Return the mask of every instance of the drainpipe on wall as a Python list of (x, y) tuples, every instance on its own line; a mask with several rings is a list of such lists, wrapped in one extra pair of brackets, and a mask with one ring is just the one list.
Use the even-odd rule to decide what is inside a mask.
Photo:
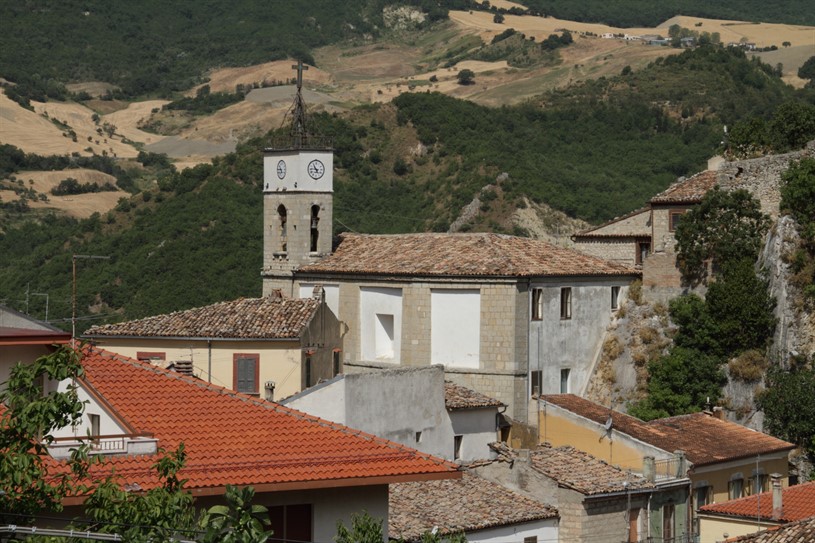
[(212, 381), (212, 344), (211, 340), (207, 340), (208, 352), (208, 382), (211, 383)]

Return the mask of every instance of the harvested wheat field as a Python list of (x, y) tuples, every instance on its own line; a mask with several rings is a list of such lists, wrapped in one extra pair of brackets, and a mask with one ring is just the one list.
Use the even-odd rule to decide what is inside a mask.
[(159, 108), (170, 102), (166, 100), (152, 100), (147, 101), (131, 103), (128, 107), (103, 116), (104, 122), (109, 122), (117, 127), (117, 133), (121, 134), (129, 140), (146, 144), (152, 144), (157, 143), (165, 137), (163, 136), (143, 131), (138, 128), (138, 124), (143, 120), (149, 118), (154, 108)]
[(71, 137), (65, 135), (66, 131), (58, 127), (54, 123), (35, 112), (24, 108), (7, 97), (4, 93), (0, 92), (0, 142), (13, 145), (28, 153), (35, 153), (43, 155), (64, 155), (76, 152), (86, 156), (92, 154), (84, 150), (91, 144), (76, 137), (78, 142), (73, 142)]
[[(102, 185), (109, 183), (115, 186), (116, 181), (115, 177), (95, 170), (85, 169), (70, 169), (58, 171), (21, 171), (14, 176), (23, 181), (26, 188), (33, 188), (36, 192), (48, 195), (48, 201), (29, 201), (29, 206), (34, 209), (54, 209), (76, 218), (87, 218), (95, 212), (104, 213), (115, 207), (120, 198), (129, 196), (126, 192), (119, 190), (75, 195), (59, 196), (52, 195), (50, 191), (64, 179), (73, 178), (82, 183), (96, 183)], [(20, 197), (10, 190), (0, 191), (0, 196), (5, 202), (16, 201)]]
[[(297, 62), (290, 60), (281, 60), (247, 67), (225, 68), (215, 70), (208, 74), (208, 83), (212, 92), (223, 92), (234, 93), (238, 84), (246, 85), (261, 84), (265, 81), (269, 83), (278, 81), (283, 82), (296, 77), (296, 71), (291, 68)], [(329, 84), (332, 78), (331, 74), (310, 65), (304, 76), (312, 86), (316, 84)], [(192, 95), (203, 85), (199, 85), (192, 90)]]

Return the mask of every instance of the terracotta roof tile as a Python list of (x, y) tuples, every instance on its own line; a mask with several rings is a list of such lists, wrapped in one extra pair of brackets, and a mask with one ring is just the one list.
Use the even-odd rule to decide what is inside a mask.
[(378, 235), (343, 234), (341, 243), (335, 253), (319, 262), (299, 269), (303, 273), (364, 274), (396, 276), (511, 277), (637, 275), (638, 270), (538, 240), (488, 233), (446, 234), (435, 233), (418, 234)]
[[(642, 476), (624, 471), (605, 462), (589, 454), (569, 446), (563, 446), (555, 448), (545, 445), (531, 452), (531, 464), (533, 468), (556, 481), (559, 485), (576, 491), (588, 496), (630, 490), (657, 488), (654, 484), (645, 480)], [(624, 482), (629, 483), (625, 487)]]
[(489, 407), (501, 407), (505, 405), (501, 401), (497, 400), (468, 388), (455, 384), (449, 381), (444, 381), (445, 407), (450, 410)]
[[(760, 505), (761, 519), (772, 520), (772, 490), (760, 494), (720, 503), (703, 506), (700, 511), (724, 516), (741, 517), (752, 519), (758, 518)], [(815, 481), (790, 487), (782, 490), (782, 515), (776, 520), (784, 523), (797, 521), (815, 516)]]
[[(372, 478), (415, 480), (419, 478), (454, 478), (460, 476), (456, 465), (384, 439), (317, 418), (280, 405), (237, 393), (199, 380), (97, 349), (87, 349), (83, 355), (84, 380), (100, 394), (137, 430), (154, 434), (162, 448), (172, 451), (183, 441), (187, 454), (187, 462), (181, 473), (189, 489), (220, 489), (226, 485), (255, 485), (257, 489), (273, 490), (284, 485), (313, 486), (329, 481), (350, 486)], [(157, 458), (149, 456), (109, 456), (104, 464), (93, 469), (101, 473), (113, 468), (123, 483), (137, 484), (145, 491), (158, 485), (154, 464)]]
[(697, 466), (793, 449), (795, 445), (732, 422), (722, 420), (703, 413), (698, 413), (654, 420), (646, 423), (634, 417), (610, 410), (606, 407), (571, 394), (545, 395), (544, 400), (603, 425), (611, 414), (613, 428), (628, 435), (669, 452), (682, 449), (690, 461)]
[(457, 480), (399, 483), (390, 486), (389, 507), (389, 534), (391, 538), (402, 539), (409, 542), (419, 540), (422, 534), (438, 526), (438, 534), (442, 536), (459, 532), (466, 532), (557, 517), (557, 510), (552, 507), (515, 493), (501, 486), (466, 472), (461, 479)]
[(126, 322), (91, 327), (85, 334), (86, 337), (134, 336), (139, 337), (191, 337), (224, 338), (292, 339), (298, 338), (302, 330), (310, 321), (319, 307), (319, 301), (311, 298), (295, 299), (264, 297), (240, 299)]
[(694, 175), (690, 178), (684, 179), (673, 184), (669, 188), (655, 196), (649, 201), (653, 204), (689, 204), (701, 202), (706, 193), (717, 184), (717, 171), (709, 170)]
[(815, 541), (815, 517), (797, 522), (784, 525), (780, 527), (766, 530), (754, 534), (728, 539), (727, 543), (811, 543)]

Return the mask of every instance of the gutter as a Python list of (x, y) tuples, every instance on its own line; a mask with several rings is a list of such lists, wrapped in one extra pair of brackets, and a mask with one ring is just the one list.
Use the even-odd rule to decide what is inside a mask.
[(219, 341), (254, 342), (260, 341), (283, 342), (300, 342), (299, 336), (281, 338), (277, 337), (234, 338), (226, 337), (204, 336), (150, 336), (128, 335), (87, 335), (80, 338), (94, 341), (102, 341), (112, 339), (154, 340), (189, 341), (208, 341), (206, 342)]

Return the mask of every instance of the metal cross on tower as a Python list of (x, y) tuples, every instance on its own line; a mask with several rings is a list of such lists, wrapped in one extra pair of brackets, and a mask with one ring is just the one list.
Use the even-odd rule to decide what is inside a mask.
[(306, 128), (305, 103), (302, 96), (302, 89), (303, 71), (308, 70), (308, 66), (303, 65), (301, 60), (296, 64), (291, 67), (297, 71), (296, 88), (296, 94), (293, 107), (291, 133), (295, 149), (303, 146), (305, 138), (307, 137)]

